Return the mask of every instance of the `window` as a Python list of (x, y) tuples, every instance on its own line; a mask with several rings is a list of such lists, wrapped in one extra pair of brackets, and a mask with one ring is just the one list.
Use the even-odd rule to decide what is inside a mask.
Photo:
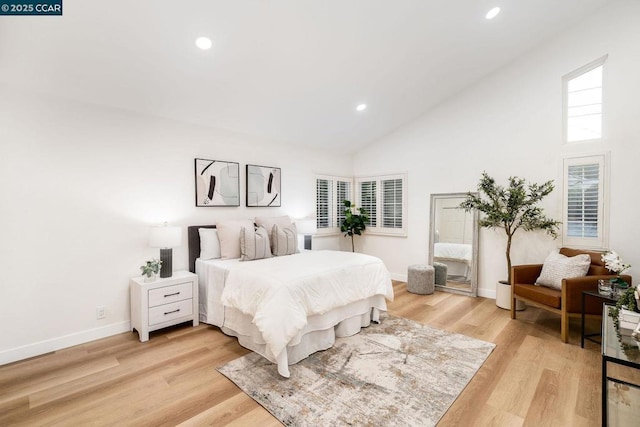
[(406, 176), (403, 174), (356, 178), (357, 191), (358, 193), (356, 205), (365, 209), (370, 216), (370, 220), (367, 228), (368, 232), (378, 234), (406, 235), (406, 193), (405, 189), (406, 181)]
[(563, 77), (563, 92), (564, 104), (563, 108), (564, 118), (565, 138), (566, 142), (573, 142), (597, 139), (602, 138), (602, 115), (603, 109), (602, 100), (604, 63), (608, 57), (605, 56)]
[(343, 200), (351, 200), (352, 194), (352, 179), (350, 178), (331, 176), (316, 176), (316, 225), (319, 233), (329, 233), (338, 232), (341, 222), (344, 218), (344, 211)]
[(607, 218), (606, 193), (608, 154), (601, 155), (565, 158), (563, 176), (564, 187), (563, 194), (563, 245), (585, 248), (606, 248), (608, 243), (607, 236)]

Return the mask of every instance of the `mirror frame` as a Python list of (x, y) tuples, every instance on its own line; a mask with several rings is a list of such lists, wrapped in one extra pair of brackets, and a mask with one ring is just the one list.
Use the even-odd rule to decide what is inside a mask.
[[(471, 277), (471, 289), (467, 291), (436, 284), (434, 288), (443, 291), (477, 297), (477, 283), (479, 232), (478, 221), (479, 217), (477, 209), (472, 212), (473, 225), (472, 232), (472, 250)], [(464, 192), (460, 193), (432, 193), (430, 197), (430, 222), (429, 245), (429, 265), (433, 265), (433, 253), (435, 237), (435, 227), (436, 201), (440, 199), (465, 198), (469, 194), (478, 194), (473, 192)]]

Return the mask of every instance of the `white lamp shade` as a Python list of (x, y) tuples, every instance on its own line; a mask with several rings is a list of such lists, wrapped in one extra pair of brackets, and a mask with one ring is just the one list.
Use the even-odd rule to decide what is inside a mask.
[(149, 244), (151, 247), (162, 248), (171, 248), (180, 246), (182, 241), (182, 231), (180, 227), (174, 227), (163, 226), (159, 227), (153, 227), (150, 233)]
[(316, 220), (312, 218), (307, 218), (301, 219), (295, 221), (296, 226), (298, 234), (306, 235), (310, 235), (315, 234), (317, 230), (316, 225)]

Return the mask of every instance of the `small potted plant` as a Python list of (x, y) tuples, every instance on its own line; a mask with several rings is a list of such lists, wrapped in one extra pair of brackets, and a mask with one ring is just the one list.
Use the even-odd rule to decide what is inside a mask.
[(147, 260), (144, 265), (140, 266), (143, 276), (145, 276), (145, 282), (151, 282), (155, 280), (161, 269), (162, 261), (157, 259)]
[(366, 228), (366, 223), (369, 222), (369, 218), (365, 209), (361, 208), (356, 208), (348, 199), (343, 201), (345, 207), (344, 211), (345, 217), (342, 222), (341, 227), (341, 231), (345, 233), (344, 236), (351, 236), (352, 252), (355, 252), (354, 243), (354, 235), (361, 235)]

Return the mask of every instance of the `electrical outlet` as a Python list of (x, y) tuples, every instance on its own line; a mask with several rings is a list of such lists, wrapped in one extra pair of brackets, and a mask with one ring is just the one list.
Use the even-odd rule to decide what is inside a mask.
[(106, 317), (106, 307), (104, 306), (98, 306), (96, 309), (96, 317), (98, 320), (107, 318)]

